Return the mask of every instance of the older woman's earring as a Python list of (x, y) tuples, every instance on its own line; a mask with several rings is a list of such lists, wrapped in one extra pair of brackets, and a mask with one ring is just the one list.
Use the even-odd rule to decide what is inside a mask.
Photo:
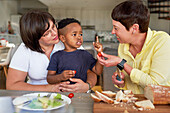
[(134, 34), (135, 30), (135, 28), (133, 28), (132, 34)]
[(133, 29), (132, 34), (134, 34), (134, 30)]

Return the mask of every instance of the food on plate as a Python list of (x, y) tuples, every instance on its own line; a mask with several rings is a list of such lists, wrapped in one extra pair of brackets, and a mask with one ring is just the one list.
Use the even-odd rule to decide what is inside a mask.
[(144, 91), (144, 95), (147, 99), (151, 100), (153, 104), (169, 104), (170, 102), (170, 86), (166, 86), (156, 85), (147, 85), (149, 86), (145, 87)]
[(102, 100), (103, 101), (107, 103), (114, 103), (113, 99), (108, 97), (105, 95), (97, 91), (95, 91), (96, 96)]
[(143, 100), (141, 101), (135, 102), (135, 106), (141, 108), (145, 109), (143, 110), (148, 109), (155, 109), (154, 105), (153, 104), (150, 100)]
[(52, 93), (52, 95), (51, 93), (49, 97), (47, 93), (47, 95), (40, 96), (40, 94), (32, 95), (18, 97), (14, 99), (13, 104), (17, 106), (23, 106), (27, 108), (34, 109), (43, 109), (52, 108), (60, 106), (64, 104), (64, 100), (61, 98), (61, 94), (57, 93)]
[(62, 94), (57, 93), (57, 95), (55, 96), (49, 96), (51, 97), (46, 96), (40, 97), (38, 94), (38, 97), (31, 102), (28, 106), (31, 108), (36, 109), (43, 109), (56, 107), (62, 105), (63, 98), (62, 100), (61, 95)]
[(96, 96), (97, 95), (91, 94), (92, 99), (96, 102), (100, 102), (102, 100)]
[(101, 93), (111, 98), (115, 97), (116, 95), (116, 93), (111, 91), (102, 91)]
[(72, 94), (71, 92), (68, 96), (69, 98), (73, 98), (74, 96), (73, 92)]
[(48, 107), (49, 99), (48, 97), (44, 97), (40, 98), (39, 96), (38, 100), (42, 103), (42, 107), (45, 108), (47, 108)]

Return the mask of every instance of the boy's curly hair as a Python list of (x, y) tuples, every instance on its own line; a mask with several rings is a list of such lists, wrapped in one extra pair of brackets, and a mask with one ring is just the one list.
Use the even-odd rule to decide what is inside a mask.
[(81, 25), (79, 21), (73, 18), (67, 18), (60, 20), (58, 23), (58, 29), (61, 29), (68, 25), (72, 23), (79, 23), (77, 24)]

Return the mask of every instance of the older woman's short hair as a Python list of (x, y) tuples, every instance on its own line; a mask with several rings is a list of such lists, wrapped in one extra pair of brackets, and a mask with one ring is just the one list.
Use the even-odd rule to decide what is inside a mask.
[(116, 6), (113, 10), (111, 15), (112, 19), (118, 21), (123, 25), (125, 26), (128, 31), (129, 29), (133, 24), (137, 24), (139, 25), (139, 29), (141, 33), (147, 32), (149, 24), (150, 18), (150, 14), (148, 8), (141, 2), (143, 1), (137, 0), (130, 0), (123, 2)]

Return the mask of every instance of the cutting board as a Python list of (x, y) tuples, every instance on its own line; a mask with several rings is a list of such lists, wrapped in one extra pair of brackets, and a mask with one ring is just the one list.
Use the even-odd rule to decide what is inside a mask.
[[(139, 112), (144, 113), (170, 113), (170, 104), (164, 105), (155, 105), (154, 104), (155, 108), (154, 110), (148, 110), (138, 111), (134, 105), (133, 103), (128, 104), (124, 103), (116, 105), (114, 104), (109, 104), (102, 102), (94, 102), (93, 109), (93, 113), (135, 113)], [(136, 95), (134, 96), (138, 98), (138, 100), (145, 100), (147, 99), (143, 96), (145, 95)]]

